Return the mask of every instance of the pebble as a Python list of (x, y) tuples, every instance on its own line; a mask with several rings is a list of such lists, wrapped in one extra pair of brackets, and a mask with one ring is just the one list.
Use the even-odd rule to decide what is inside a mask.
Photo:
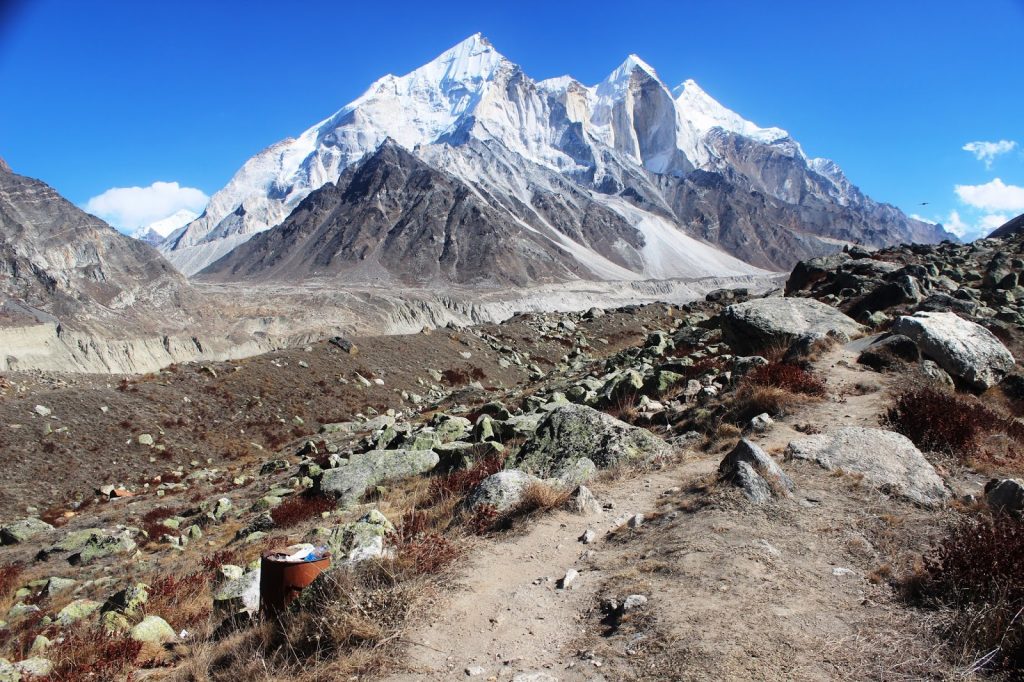
[(577, 539), (584, 544), (590, 544), (596, 541), (598, 536), (596, 532), (592, 529), (588, 529)]
[(568, 569), (559, 583), (559, 587), (564, 590), (567, 589), (571, 589), (572, 586), (579, 577), (579, 573), (574, 569)]

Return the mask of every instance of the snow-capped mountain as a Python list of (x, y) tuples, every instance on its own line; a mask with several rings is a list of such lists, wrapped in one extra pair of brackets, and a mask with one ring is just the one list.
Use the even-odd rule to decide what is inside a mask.
[[(584, 267), (569, 267), (564, 276), (600, 279), (698, 276), (691, 262), (678, 256), (694, 251), (697, 237), (760, 267), (782, 269), (801, 258), (835, 249), (835, 240), (881, 244), (899, 241), (934, 241), (948, 236), (939, 228), (911, 220), (892, 207), (873, 202), (858, 191), (830, 161), (808, 158), (784, 129), (759, 127), (718, 103), (690, 80), (672, 92), (640, 57), (630, 56), (602, 82), (588, 87), (567, 76), (535, 82), (478, 33), (405, 76), (384, 76), (353, 102), (301, 134), (272, 145), (246, 162), (197, 219), (170, 235), (159, 249), (186, 274), (194, 274), (257, 234), (283, 222), (315, 189), (339, 182), (346, 170), (371, 157), (387, 139), (477, 196), (482, 205), (541, 237), (551, 248), (570, 255)], [(615, 247), (572, 227), (582, 220), (572, 212), (594, 205), (633, 231)], [(615, 248), (620, 258), (608, 258), (607, 248)]]
[(180, 209), (171, 215), (139, 228), (130, 235), (135, 238), (155, 246), (159, 245), (165, 238), (176, 230), (180, 229), (197, 219), (200, 215), (188, 209)]

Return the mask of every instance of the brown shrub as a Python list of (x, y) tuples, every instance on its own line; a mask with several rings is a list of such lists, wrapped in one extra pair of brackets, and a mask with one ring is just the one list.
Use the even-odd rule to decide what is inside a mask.
[(828, 392), (825, 383), (811, 372), (799, 366), (777, 362), (773, 362), (755, 368), (744, 377), (744, 383), (755, 386), (762, 386), (782, 389), (794, 393), (815, 396), (823, 396)]
[(117, 679), (133, 666), (142, 649), (142, 643), (125, 636), (107, 634), (101, 630), (78, 630), (66, 634), (49, 649), (46, 655), (53, 663), (54, 667), (50, 675), (40, 678), (32, 678), (39, 682), (79, 682)]
[(431, 480), (430, 488), (425, 503), (430, 506), (452, 498), (462, 498), (489, 476), (502, 470), (504, 466), (504, 457), (499, 455), (493, 455), (476, 462), (471, 468), (454, 471), (448, 474), (436, 477)]
[(289, 528), (313, 518), (319, 518), (323, 512), (329, 512), (337, 508), (337, 503), (334, 498), (322, 495), (296, 495), (290, 497), (270, 510), (270, 514), (277, 528)]
[(1009, 672), (1014, 678), (1024, 672), (1024, 576), (1019, 567), (1024, 566), (1024, 522), (1007, 515), (978, 514), (953, 523), (913, 573), (903, 580), (904, 595), (914, 604), (946, 611), (942, 629), (955, 654), (971, 661), (976, 669), (990, 669)]
[[(885, 421), (890, 428), (904, 435), (923, 449), (946, 453), (965, 459), (998, 459), (995, 449), (988, 451), (987, 443), (992, 435), (1002, 435), (1018, 446), (1024, 441), (1024, 425), (994, 411), (972, 396), (964, 396), (927, 386), (912, 388), (901, 393), (886, 414)], [(1014, 463), (1019, 465), (1019, 458), (1013, 453)]]
[(209, 617), (212, 603), (208, 588), (211, 580), (211, 574), (205, 571), (198, 571), (181, 576), (169, 575), (150, 581), (149, 595), (144, 607), (147, 613), (161, 616), (174, 627), (194, 629)]
[(416, 575), (436, 574), (448, 567), (461, 554), (458, 548), (451, 540), (438, 533), (422, 532), (399, 544), (397, 551), (397, 563), (407, 566), (409, 571)]
[(731, 412), (732, 419), (738, 423), (744, 424), (757, 415), (767, 413), (775, 418), (787, 415), (796, 407), (804, 403), (808, 398), (782, 388), (744, 383), (737, 389), (732, 403)]
[(11, 563), (0, 566), (0, 602), (12, 594), (13, 594), (20, 585), (19, 580), (24, 570), (23, 564), (17, 563)]

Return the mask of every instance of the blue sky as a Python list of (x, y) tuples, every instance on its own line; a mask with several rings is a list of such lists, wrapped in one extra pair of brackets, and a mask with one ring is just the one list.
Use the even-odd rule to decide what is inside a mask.
[[(720, 102), (760, 125), (787, 128), (810, 155), (833, 157), (868, 195), (974, 235), (1001, 219), (1024, 212), (1024, 71), (1018, 48), (1024, 28), (1024, 0), (803, 2), (559, 2), (555, 1), (397, 2), (123, 2), (119, 0), (36, 0), (0, 3), (0, 153), (19, 172), (46, 180), (74, 202), (101, 208), (122, 229), (182, 207), (201, 208), (202, 198), (221, 188), (246, 158), (281, 138), (298, 133), (348, 102), (384, 73), (406, 73), (477, 30), (536, 79), (568, 73), (587, 83), (597, 83), (633, 51), (652, 64), (671, 87), (691, 77)], [(113, 188), (143, 189), (103, 194)]]

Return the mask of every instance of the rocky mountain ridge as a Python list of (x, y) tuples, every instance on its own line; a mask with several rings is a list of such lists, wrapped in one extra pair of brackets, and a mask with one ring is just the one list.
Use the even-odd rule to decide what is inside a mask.
[[(169, 237), (160, 249), (182, 271), (193, 275), (257, 233), (281, 223), (313, 191), (340, 178), (347, 168), (372, 155), (388, 137), (434, 167), (459, 178), (508, 220), (520, 221), (536, 230), (570, 221), (571, 206), (541, 213), (533, 206), (540, 197), (567, 191), (619, 214), (652, 244), (680, 233), (709, 242), (758, 267), (787, 270), (797, 259), (832, 251), (837, 240), (878, 246), (903, 241), (936, 241), (950, 236), (938, 227), (911, 220), (894, 208), (868, 199), (827, 159), (809, 159), (784, 130), (758, 127), (718, 104), (690, 80), (683, 84), (675, 98), (651, 67), (633, 55), (597, 86), (587, 87), (568, 77), (535, 82), (476, 34), (405, 77), (386, 76), (372, 85), (361, 97), (296, 138), (283, 140), (250, 159), (221, 191), (215, 193), (204, 215)], [(621, 279), (589, 264), (583, 259), (584, 279)], [(571, 252), (581, 246), (570, 232), (560, 232), (553, 243)], [(715, 180), (690, 179), (694, 170), (715, 175)], [(656, 269), (633, 267), (634, 274), (651, 277)]]

